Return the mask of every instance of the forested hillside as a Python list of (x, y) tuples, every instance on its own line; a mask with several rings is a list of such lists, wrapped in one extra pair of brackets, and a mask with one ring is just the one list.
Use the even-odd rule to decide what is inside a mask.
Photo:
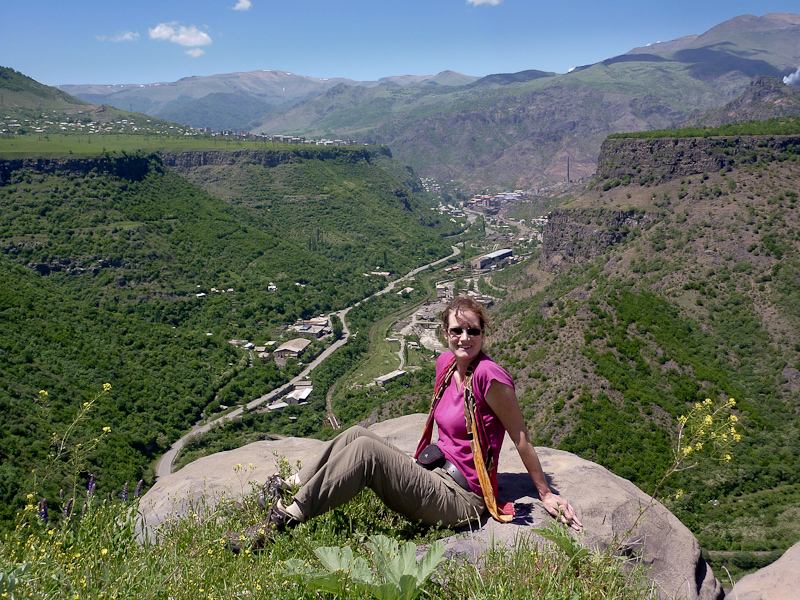
[[(206, 167), (194, 171), (191, 154), (104, 153), (95, 158), (14, 159), (0, 161), (0, 296), (0, 400), (5, 426), (0, 434), (2, 520), (7, 521), (24, 496), (26, 475), (45, 464), (53, 432), (61, 435), (82, 406), (110, 382), (111, 392), (102, 396), (74, 433), (89, 438), (109, 426), (110, 431), (77, 475), (84, 482), (92, 472), (104, 493), (152, 476), (152, 461), (204, 414), (256, 398), (300, 371), (293, 361), (283, 370), (229, 344), (233, 338), (262, 342), (285, 339), (285, 326), (296, 320), (350, 305), (386, 285), (384, 276), (364, 276), (377, 269), (399, 274), (451, 252), (443, 236), (464, 227), (448, 220), (446, 225), (415, 197), (412, 190), (381, 166), (392, 161), (386, 154), (361, 147), (276, 151), (270, 158), (239, 151), (235, 167), (215, 168), (208, 164), (230, 159), (203, 152)], [(194, 178), (224, 199), (188, 181)], [(317, 342), (309, 350), (310, 356), (322, 349)]]
[(689, 470), (671, 479), (661, 497), (697, 535), (704, 549), (715, 551), (781, 551), (800, 538), (797, 517), (800, 507), (800, 223), (798, 200), (800, 173), (800, 136), (682, 138), (674, 133), (668, 139), (617, 139), (607, 141), (600, 156), (601, 171), (592, 187), (551, 213), (540, 261), (521, 264), (493, 277), (493, 285), (505, 284), (511, 292), (494, 313), (498, 326), (489, 351), (514, 374), (524, 413), (538, 443), (569, 450), (605, 466), (651, 491), (670, 461), (679, 417), (698, 401), (734, 398), (744, 437), (733, 449), (731, 462)]

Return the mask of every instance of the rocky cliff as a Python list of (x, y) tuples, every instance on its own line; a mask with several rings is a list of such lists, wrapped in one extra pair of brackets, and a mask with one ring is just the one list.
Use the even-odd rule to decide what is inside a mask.
[(609, 138), (603, 143), (599, 157), (597, 176), (599, 180), (616, 179), (626, 183), (649, 184), (671, 179), (716, 171), (739, 164), (761, 161), (770, 162), (777, 160), (787, 152), (800, 152), (800, 135), (777, 136), (748, 136), (638, 139), (634, 138)]
[(252, 150), (248, 149), (230, 150), (192, 150), (178, 153), (174, 152), (163, 152), (159, 155), (164, 165), (174, 171), (179, 173), (205, 166), (227, 166), (245, 161), (265, 167), (271, 168), (279, 165), (306, 159), (324, 160), (329, 159), (338, 159), (350, 162), (369, 161), (376, 155), (392, 157), (388, 148), (360, 148), (328, 146), (301, 146), (295, 148), (275, 150)]
[[(643, 139), (635, 138), (609, 138), (603, 143), (598, 163), (598, 171), (594, 186), (605, 191), (621, 185), (651, 186), (679, 178), (706, 173), (714, 173), (748, 164), (777, 162), (800, 152), (800, 135), (748, 136)], [(565, 270), (569, 264), (583, 262), (603, 253), (609, 246), (621, 242), (633, 232), (651, 226), (662, 216), (657, 209), (612, 210), (608, 208), (557, 209), (550, 214), (544, 233), (540, 268), (549, 272)]]
[(248, 149), (228, 150), (190, 150), (182, 152), (165, 151), (160, 153), (137, 152), (120, 154), (104, 152), (96, 156), (55, 158), (31, 157), (11, 159), (0, 159), (0, 186), (28, 176), (39, 174), (70, 173), (84, 175), (94, 171), (98, 173), (109, 173), (132, 180), (140, 180), (153, 165), (165, 167), (182, 174), (192, 169), (205, 166), (225, 166), (245, 161), (267, 167), (309, 159), (322, 160), (333, 159), (351, 162), (369, 161), (378, 156), (392, 158), (388, 148), (352, 148), (300, 146), (296, 148), (276, 150), (252, 150)]
[(72, 173), (80, 175), (85, 175), (94, 171), (98, 173), (108, 173), (134, 180), (138, 180), (144, 177), (150, 167), (153, 156), (141, 153), (114, 155), (104, 153), (94, 157), (80, 157), (54, 158), (32, 157), (9, 159), (0, 159), (0, 186), (17, 181), (21, 181), (25, 178), (39, 174)]
[(603, 253), (607, 247), (621, 242), (632, 232), (657, 221), (660, 214), (638, 210), (618, 211), (601, 209), (581, 210), (560, 209), (551, 212), (544, 230), (541, 259), (541, 269), (551, 272), (565, 270), (570, 264), (583, 262)]

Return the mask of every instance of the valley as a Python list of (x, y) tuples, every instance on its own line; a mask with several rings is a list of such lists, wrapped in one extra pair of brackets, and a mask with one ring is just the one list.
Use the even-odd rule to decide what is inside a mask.
[[(781, 82), (796, 66), (797, 14), (734, 19), (701, 35), (636, 50), (560, 76), (533, 70), (478, 79), (447, 72), (431, 80), (331, 81), (313, 89), (299, 80), (291, 103), (277, 107), (247, 100), (239, 116), (245, 133), (212, 136), (188, 124), (192, 109), (214, 110), (229, 127), (228, 92), (167, 107), (183, 125), (105, 105), (91, 105), (4, 68), (0, 72), (5, 108), (0, 125), (0, 402), (5, 424), (0, 433), (0, 529), (10, 530), (32, 487), (55, 508), (91, 483), (113, 504), (123, 489), (153, 486), (159, 460), (178, 469), (196, 458), (279, 436), (330, 438), (338, 428), (428, 411), (437, 352), (436, 307), (444, 296), (470, 291), (491, 302), (491, 328), (485, 349), (513, 375), (525, 420), (535, 442), (592, 460), (651, 494), (672, 461), (682, 416), (699, 403), (733, 399), (741, 436), (726, 461), (701, 462), (668, 478), (657, 498), (694, 533), (717, 574), (724, 565), (736, 576), (773, 561), (800, 538), (800, 222), (800, 91)], [(295, 322), (331, 314), (331, 335), (310, 340), (301, 356), (277, 360), (273, 349), (300, 338)], [(302, 378), (314, 387), (304, 402), (271, 411), (257, 404)], [(254, 135), (274, 133), (358, 140), (345, 146), (287, 143)], [(492, 266), (489, 254), (507, 249), (514, 258)], [(755, 50), (751, 35), (758, 29), (771, 44)]]

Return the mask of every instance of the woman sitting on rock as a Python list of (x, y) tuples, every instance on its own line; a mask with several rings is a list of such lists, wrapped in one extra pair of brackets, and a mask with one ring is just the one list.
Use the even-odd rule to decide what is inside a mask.
[[(267, 520), (229, 538), (233, 551), (262, 548), (275, 530), (284, 530), (346, 503), (367, 486), (391, 509), (414, 521), (429, 525), (457, 527), (479, 518), (486, 509), (497, 520), (508, 523), (513, 517), (513, 505), (497, 506), (497, 465), (505, 433), (509, 434), (547, 511), (576, 530), (582, 527), (570, 503), (550, 490), (535, 450), (530, 441), (510, 375), (481, 351), (486, 323), (483, 305), (468, 296), (458, 296), (447, 305), (441, 316), (449, 351), (439, 356), (434, 396), (426, 427), (414, 458), (362, 427), (352, 427), (338, 436), (287, 482), (273, 475), (264, 487), (269, 507)], [(288, 507), (283, 504), (282, 492), (300, 486)], [(434, 420), (438, 427), (438, 443), (430, 444)]]

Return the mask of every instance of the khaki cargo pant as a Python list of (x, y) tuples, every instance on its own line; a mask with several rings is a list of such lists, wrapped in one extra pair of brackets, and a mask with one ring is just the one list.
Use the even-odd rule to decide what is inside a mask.
[(456, 527), (478, 518), (485, 510), (483, 498), (471, 491), (464, 490), (442, 469), (428, 470), (417, 464), (414, 459), (382, 438), (357, 425), (345, 431), (333, 440), (298, 473), (301, 488), (294, 498), (307, 520), (346, 503), (367, 486), (391, 509), (414, 521), (429, 525), (441, 524), (446, 527)]

